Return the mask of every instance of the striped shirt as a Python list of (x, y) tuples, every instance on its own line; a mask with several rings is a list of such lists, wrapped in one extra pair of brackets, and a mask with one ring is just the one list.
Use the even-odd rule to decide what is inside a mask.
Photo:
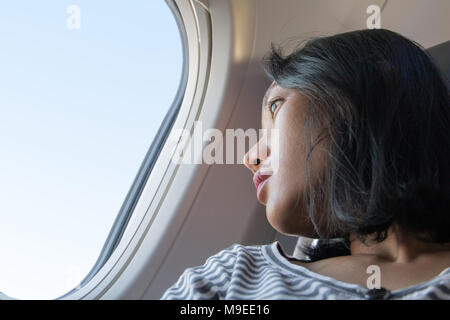
[(235, 244), (207, 259), (204, 265), (186, 269), (175, 284), (166, 291), (161, 299), (208, 299), (261, 300), (269, 299), (273, 300), (306, 299), (444, 299), (450, 299), (450, 267), (446, 269), (437, 276), (430, 280), (407, 288), (391, 291), (383, 289), (371, 289), (355, 284), (343, 282), (314, 272), (302, 266), (292, 263), (287, 259), (292, 258), (282, 251), (281, 244), (277, 241), (271, 244), (259, 246), (246, 246)]

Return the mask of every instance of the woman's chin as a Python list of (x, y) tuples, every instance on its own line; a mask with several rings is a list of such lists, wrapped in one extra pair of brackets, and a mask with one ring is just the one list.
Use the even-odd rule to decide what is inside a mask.
[(305, 217), (300, 211), (292, 212), (283, 208), (279, 206), (274, 206), (272, 202), (268, 199), (266, 207), (266, 217), (270, 225), (276, 230), (280, 233), (287, 235), (298, 236), (311, 237), (315, 236), (314, 228), (312, 224)]

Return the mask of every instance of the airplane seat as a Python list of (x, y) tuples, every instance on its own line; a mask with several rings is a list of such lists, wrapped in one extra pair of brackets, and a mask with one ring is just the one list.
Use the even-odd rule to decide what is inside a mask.
[[(440, 70), (445, 79), (448, 88), (450, 89), (450, 41), (447, 41), (429, 48), (426, 50), (431, 56), (437, 66)], [(304, 237), (299, 237), (295, 245), (293, 252), (289, 250), (293, 257), (300, 259), (304, 259), (305, 257), (300, 249), (301, 246), (308, 245), (315, 245), (316, 241), (312, 239)], [(279, 242), (283, 245), (282, 241)], [(286, 245), (288, 248), (290, 246)]]
[(450, 40), (443, 43), (433, 46), (426, 50), (430, 54), (438, 68), (440, 69), (446, 81), (447, 86), (450, 90)]

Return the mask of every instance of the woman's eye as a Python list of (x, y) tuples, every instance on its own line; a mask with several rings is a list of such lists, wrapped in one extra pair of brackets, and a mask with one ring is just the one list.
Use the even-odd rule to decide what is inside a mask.
[(271, 110), (272, 114), (274, 114), (278, 106), (280, 105), (281, 101), (282, 100), (277, 100), (271, 103)]

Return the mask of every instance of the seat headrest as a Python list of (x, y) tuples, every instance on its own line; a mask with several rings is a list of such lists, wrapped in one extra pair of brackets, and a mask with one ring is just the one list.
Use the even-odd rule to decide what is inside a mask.
[(436, 65), (440, 70), (444, 77), (448, 88), (450, 88), (450, 41), (445, 42), (429, 48), (426, 51), (430, 54), (434, 61)]

